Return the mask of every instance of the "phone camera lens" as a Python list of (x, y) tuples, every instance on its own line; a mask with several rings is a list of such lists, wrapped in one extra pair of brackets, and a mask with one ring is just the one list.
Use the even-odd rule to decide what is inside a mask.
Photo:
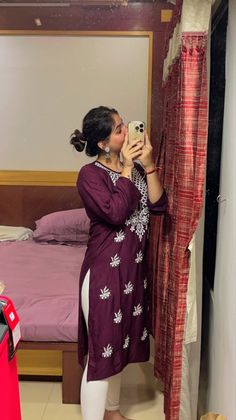
[(140, 131), (141, 132), (145, 131), (141, 128)]
[(143, 128), (145, 126), (142, 124), (140, 124), (140, 128)]
[(136, 131), (139, 131), (139, 127), (137, 125), (135, 128)]

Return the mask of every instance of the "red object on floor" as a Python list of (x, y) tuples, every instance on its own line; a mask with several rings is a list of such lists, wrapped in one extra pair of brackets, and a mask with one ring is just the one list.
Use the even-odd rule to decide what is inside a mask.
[(19, 393), (18, 377), (16, 356), (14, 356), (9, 362), (8, 357), (8, 345), (9, 334), (7, 326), (1, 324), (0, 327), (0, 420), (21, 420), (20, 400)]

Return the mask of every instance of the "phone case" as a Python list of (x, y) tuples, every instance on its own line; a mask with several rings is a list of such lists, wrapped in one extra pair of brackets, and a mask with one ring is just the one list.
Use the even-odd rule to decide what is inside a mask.
[(129, 143), (131, 143), (137, 140), (142, 141), (144, 144), (145, 142), (144, 132), (145, 128), (145, 123), (142, 121), (130, 121), (128, 124), (128, 133)]

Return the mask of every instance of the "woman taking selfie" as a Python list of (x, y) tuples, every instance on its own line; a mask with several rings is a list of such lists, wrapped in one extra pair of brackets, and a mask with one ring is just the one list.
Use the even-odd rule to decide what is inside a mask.
[[(79, 362), (83, 365), (84, 355), (88, 356), (82, 380), (81, 393), (81, 407), (83, 420), (118, 420), (125, 419), (119, 410), (121, 372), (128, 363), (149, 361), (149, 346), (147, 285), (145, 253), (150, 212), (157, 215), (163, 214), (167, 206), (167, 197), (158, 177), (152, 155), (152, 146), (145, 132), (145, 142), (137, 141), (129, 142), (127, 128), (116, 110), (101, 106), (89, 111), (83, 120), (82, 132), (75, 130), (71, 137), (71, 142), (78, 152), (85, 150), (87, 155), (96, 157), (95, 161), (84, 166), (80, 171), (77, 183), (79, 193), (91, 222), (88, 245), (80, 276), (79, 329), (78, 340)], [(140, 163), (135, 162), (136, 158)]]

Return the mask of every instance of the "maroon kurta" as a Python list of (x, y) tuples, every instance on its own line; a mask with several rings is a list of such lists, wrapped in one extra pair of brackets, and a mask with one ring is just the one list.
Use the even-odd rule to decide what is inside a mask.
[(158, 215), (165, 212), (167, 204), (167, 199), (165, 191), (157, 203), (150, 203), (144, 169), (137, 162), (132, 170), (132, 182), (118, 173), (96, 161), (86, 165), (81, 169), (77, 183), (79, 193), (83, 201), (87, 213), (91, 221), (90, 236), (80, 276), (80, 297), (83, 281), (86, 274), (90, 268), (89, 306), (89, 335), (87, 336), (85, 321), (83, 316), (80, 298), (79, 307), (79, 323), (78, 340), (79, 362), (83, 366), (83, 357), (89, 352), (88, 380), (102, 379), (113, 375), (121, 371), (128, 363), (147, 361), (149, 357), (149, 342), (146, 265), (145, 252), (149, 218), (149, 211)]

